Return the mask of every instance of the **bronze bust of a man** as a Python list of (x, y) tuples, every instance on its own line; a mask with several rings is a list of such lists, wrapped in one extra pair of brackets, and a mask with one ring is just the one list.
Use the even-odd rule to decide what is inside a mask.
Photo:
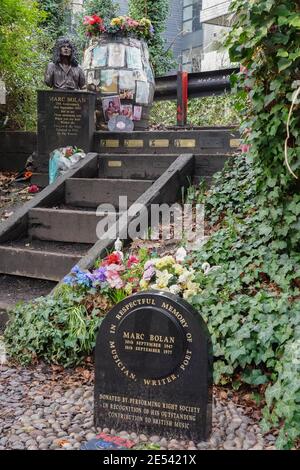
[(54, 89), (61, 90), (81, 90), (85, 85), (85, 76), (83, 70), (78, 64), (76, 57), (76, 50), (75, 45), (67, 38), (63, 37), (58, 39), (54, 47), (53, 62), (48, 64), (45, 75), (45, 81), (46, 85)]

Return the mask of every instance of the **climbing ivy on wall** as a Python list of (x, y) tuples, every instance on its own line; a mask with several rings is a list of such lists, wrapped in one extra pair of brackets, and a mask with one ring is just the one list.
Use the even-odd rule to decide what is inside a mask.
[[(294, 92), (300, 85), (300, 2), (293, 0), (254, 0), (250, 2), (246, 0), (234, 0), (231, 6), (237, 18), (227, 43), (232, 61), (242, 63), (241, 71), (237, 79), (237, 87), (240, 92), (248, 95), (248, 106), (245, 112), (243, 130), (251, 147), (251, 156), (256, 164), (261, 168), (260, 189), (272, 191), (276, 188), (279, 193), (287, 195), (297, 190), (297, 181), (288, 170), (285, 163), (284, 146), (287, 135), (286, 126)], [(290, 137), (288, 141), (288, 161), (294, 173), (300, 178), (300, 108), (299, 100), (294, 109), (290, 125)], [(273, 199), (276, 195), (272, 193), (269, 198)]]
[(155, 31), (154, 37), (149, 42), (149, 47), (151, 56), (151, 60), (157, 76), (163, 75), (166, 73), (175, 65), (172, 56), (172, 51), (167, 49), (165, 42), (161, 34), (164, 32), (169, 10), (169, 0), (129, 0), (129, 15), (136, 19), (146, 17), (150, 19), (154, 27)]
[(259, 389), (265, 404), (263, 430), (274, 428), (279, 432), (277, 443), (278, 448), (290, 448), (299, 444), (300, 436), (300, 198), (299, 190), (300, 166), (300, 107), (295, 94), (300, 85), (300, 2), (292, 0), (233, 0), (231, 7), (235, 15), (233, 27), (227, 41), (231, 60), (241, 64), (241, 71), (233, 81), (237, 92), (247, 100), (242, 113), (243, 154), (231, 162), (216, 179), (206, 205), (206, 214), (213, 231), (210, 241), (195, 256), (195, 266), (200, 273), (203, 260), (220, 267), (215, 277), (199, 278), (204, 292), (194, 300), (195, 305), (207, 321), (214, 343), (215, 367), (215, 381), (223, 383), (231, 382), (237, 389), (243, 382)]

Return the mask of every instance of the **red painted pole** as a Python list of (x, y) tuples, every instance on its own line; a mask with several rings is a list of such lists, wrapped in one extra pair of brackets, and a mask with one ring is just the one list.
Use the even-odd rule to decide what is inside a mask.
[(187, 123), (188, 100), (188, 72), (179, 71), (177, 74), (177, 126), (185, 126)]

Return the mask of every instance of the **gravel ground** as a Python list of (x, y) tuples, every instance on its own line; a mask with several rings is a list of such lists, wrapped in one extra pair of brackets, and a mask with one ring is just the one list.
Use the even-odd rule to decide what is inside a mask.
[[(93, 426), (93, 373), (87, 369), (82, 368), (66, 371), (54, 366), (50, 367), (39, 365), (35, 368), (17, 368), (3, 364), (0, 368), (0, 392), (1, 398), (0, 421), (0, 450), (9, 449), (45, 450), (50, 449), (79, 449), (81, 444), (95, 437), (96, 431)], [(213, 411), (213, 431), (209, 441), (200, 443), (167, 438), (160, 436), (147, 436), (143, 434), (127, 433), (126, 429), (119, 432), (105, 428), (97, 431), (132, 439), (137, 445), (146, 444), (157, 444), (161, 450), (181, 450), (214, 449), (234, 450), (245, 449), (260, 450), (265, 449), (274, 450), (275, 437), (271, 434), (263, 436), (256, 420), (245, 414), (244, 408), (228, 400), (221, 400), (215, 397)]]

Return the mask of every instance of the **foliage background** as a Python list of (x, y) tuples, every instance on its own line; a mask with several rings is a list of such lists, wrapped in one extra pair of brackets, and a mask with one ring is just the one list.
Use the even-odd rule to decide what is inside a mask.
[[(234, 95), (225, 94), (221, 96), (213, 96), (201, 98), (194, 98), (189, 100), (188, 107), (188, 124), (196, 126), (232, 126), (241, 124), (239, 114), (235, 107), (238, 100), (242, 107), (245, 106), (245, 102), (243, 102)], [(156, 125), (173, 126), (177, 125), (177, 103), (174, 99), (173, 101), (161, 101), (155, 102), (151, 110), (150, 119), (150, 123), (155, 126)]]
[(36, 110), (36, 88), (41, 84), (41, 72), (43, 69), (44, 60), (42, 50), (40, 46), (44, 38), (40, 25), (45, 19), (45, 15), (39, 9), (37, 3), (32, 0), (1, 0), (0, 5), (0, 77), (5, 81), (7, 92), (7, 110), (9, 117), (9, 124), (12, 129), (29, 129), (34, 126)]
[(176, 65), (173, 59), (172, 51), (166, 49), (166, 43), (161, 34), (164, 32), (169, 10), (169, 4), (168, 0), (129, 0), (128, 4), (129, 6), (129, 15), (136, 19), (140, 19), (146, 17), (150, 19), (154, 27), (155, 31), (154, 37), (148, 41), (149, 49), (151, 57), (151, 61), (155, 71), (156, 76), (160, 76), (163, 75), (170, 70)]

